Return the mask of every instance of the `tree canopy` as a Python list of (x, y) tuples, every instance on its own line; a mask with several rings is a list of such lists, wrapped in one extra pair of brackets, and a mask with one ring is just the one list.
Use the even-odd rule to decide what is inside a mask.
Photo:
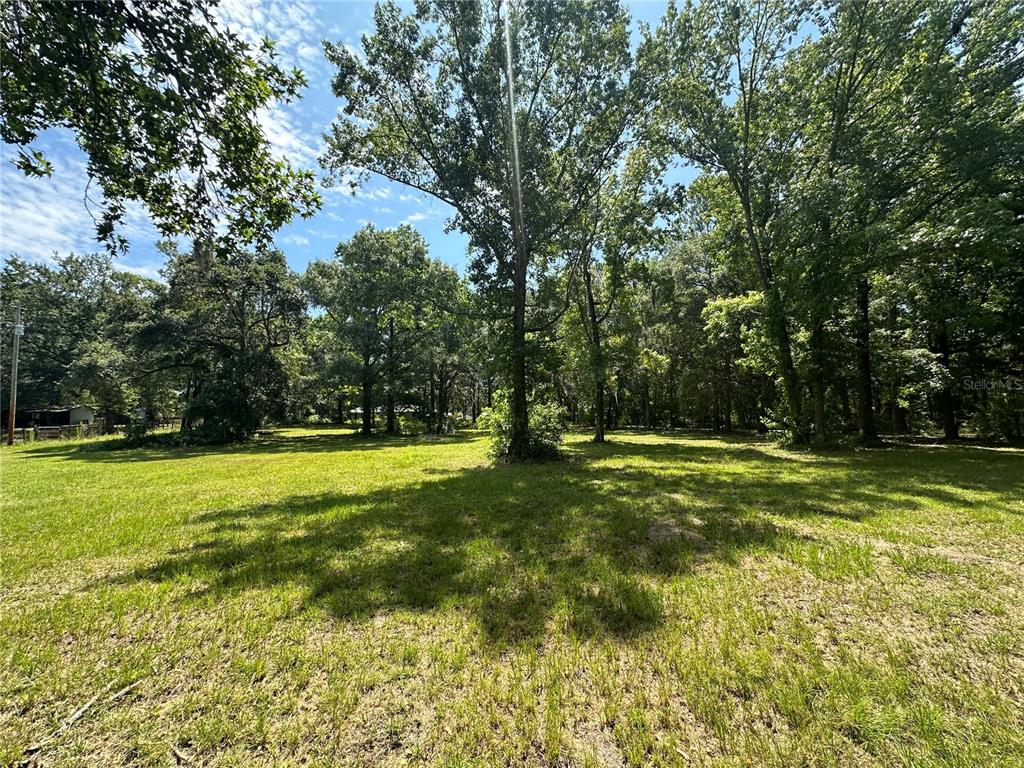
[(142, 203), (163, 235), (205, 237), (218, 233), (225, 242), (266, 242), (273, 232), (296, 215), (312, 215), (320, 203), (312, 171), (292, 168), (285, 160), (274, 157), (259, 121), (259, 112), (270, 105), (296, 98), (307, 81), (301, 70), (286, 71), (275, 61), (274, 44), (268, 39), (255, 51), (217, 21), (214, 4), (194, 1), (162, 0), (97, 2), (13, 0), (0, 9), (2, 48), (0, 55), (0, 139), (21, 149), (16, 163), (28, 175), (48, 175), (61, 170), (31, 144), (43, 130), (56, 127), (71, 129), (87, 158), (87, 172), (102, 191), (96, 229), (97, 237), (112, 245), (125, 245), (116, 228), (129, 202)]
[(1015, 0), (883, 4), (765, 0), (670, 4), (656, 26), (635, 25), (619, 2), (417, 2), (411, 9), (381, 1), (359, 51), (339, 42), (324, 43), (339, 111), (324, 139), (323, 167), (333, 182), (358, 186), (373, 175), (440, 201), (469, 242), (464, 275), (442, 261), (413, 227), (365, 224), (299, 273), (273, 244), (273, 229), (316, 206), (310, 176), (273, 160), (254, 115), (268, 103), (297, 96), (304, 76), (277, 66), (271, 43), (253, 52), (220, 26), (208, 8), (181, 4), (47, 4), (22, 1), (4, 6), (3, 137), (27, 148), (18, 163), (28, 173), (47, 173), (46, 159), (29, 150), (33, 137), (52, 124), (74, 129), (104, 190), (111, 226), (130, 199), (146, 203), (168, 238), (161, 282), (120, 273), (110, 258), (64, 255), (49, 266), (10, 258), (2, 273), (4, 299), (31, 307), (39, 335), (25, 336), (23, 394), (28, 405), (88, 396), (112, 414), (142, 408), (154, 422), (176, 415), (189, 439), (240, 439), (275, 421), (354, 421), (364, 434), (457, 430), (486, 413), (504, 459), (550, 456), (565, 420), (589, 427), (599, 442), (621, 427), (772, 431), (794, 442), (854, 440), (870, 446), (887, 434), (1020, 438), (1024, 395), (1024, 14)]

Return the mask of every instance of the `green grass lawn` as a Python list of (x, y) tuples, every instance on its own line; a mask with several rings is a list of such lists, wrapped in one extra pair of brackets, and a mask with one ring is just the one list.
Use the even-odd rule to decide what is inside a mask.
[(824, 453), (791, 452), (751, 439), (617, 433), (606, 447), (573, 437), (564, 463), (494, 468), (482, 436), (364, 440), (338, 431), (292, 430), (241, 448), (106, 450), (84, 443), (38, 444), (3, 450), (0, 520), (0, 763), (66, 766), (209, 765), (493, 766), (1023, 765), (1024, 755), (1024, 451), (963, 446)]

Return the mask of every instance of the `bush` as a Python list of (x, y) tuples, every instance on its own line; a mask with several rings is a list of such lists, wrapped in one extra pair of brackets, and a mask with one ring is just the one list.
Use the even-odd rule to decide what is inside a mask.
[(146, 419), (142, 419), (132, 418), (127, 426), (125, 434), (125, 440), (133, 446), (140, 446), (144, 444), (147, 438), (149, 431), (149, 425)]
[(405, 435), (419, 435), (427, 432), (427, 424), (417, 417), (405, 414), (400, 414), (397, 416), (399, 433)]
[[(558, 458), (560, 454), (559, 448), (567, 423), (565, 410), (555, 403), (534, 401), (529, 407), (529, 458), (535, 460), (549, 460)], [(496, 460), (505, 461), (510, 459), (512, 424), (511, 408), (508, 393), (498, 392), (494, 399), (494, 407), (483, 411), (478, 420), (478, 425), (490, 433), (493, 442), (491, 452)]]
[(189, 434), (189, 441), (200, 444), (216, 444), (243, 441), (252, 436), (271, 418), (283, 416), (280, 410), (285, 384), (284, 372), (271, 353), (255, 353), (242, 358), (221, 360), (212, 370), (208, 379), (199, 394), (187, 405), (185, 416), (192, 424)]

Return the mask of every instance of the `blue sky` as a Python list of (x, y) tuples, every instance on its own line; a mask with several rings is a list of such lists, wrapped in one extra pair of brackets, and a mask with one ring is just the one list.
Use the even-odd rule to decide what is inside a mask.
[[(331, 69), (322, 56), (321, 40), (328, 39), (359, 48), (361, 36), (372, 30), (373, 2), (311, 2), (307, 0), (223, 0), (218, 11), (228, 26), (246, 40), (256, 42), (264, 35), (276, 40), (283, 64), (302, 68), (310, 84), (300, 101), (274, 107), (260, 118), (274, 151), (298, 166), (316, 169), (324, 134), (340, 104), (330, 91)], [(28, 179), (11, 164), (17, 153), (10, 145), (3, 145), (0, 174), (0, 255), (16, 254), (30, 260), (48, 260), (56, 253), (98, 251), (91, 212), (85, 201), (86, 184), (85, 159), (68, 130), (51, 130), (40, 136), (32, 147), (44, 151), (56, 168), (52, 178)], [(462, 270), (466, 261), (466, 238), (460, 233), (444, 233), (444, 223), (450, 213), (446, 206), (406, 188), (379, 178), (371, 180), (353, 194), (346, 188), (323, 189), (324, 206), (313, 218), (295, 221), (278, 232), (275, 239), (293, 268), (301, 271), (311, 260), (329, 258), (337, 244), (370, 221), (382, 228), (409, 222), (426, 237), (432, 255)], [(155, 247), (158, 236), (143, 209), (131, 207), (121, 230), (131, 244), (128, 253), (118, 259), (118, 267), (156, 278), (163, 261)], [(628, 3), (634, 20), (656, 23), (667, 5), (660, 0)]]

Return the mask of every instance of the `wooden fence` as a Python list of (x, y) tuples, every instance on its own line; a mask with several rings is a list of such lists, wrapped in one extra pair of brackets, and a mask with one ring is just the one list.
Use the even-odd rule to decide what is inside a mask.
[[(17, 443), (40, 440), (67, 439), (75, 439), (100, 436), (103, 432), (103, 425), (99, 423), (68, 426), (47, 426), (14, 428), (14, 441)], [(116, 425), (114, 431), (121, 431), (124, 425)], [(3, 433), (6, 437), (6, 429)]]
[[(14, 442), (19, 443), (41, 440), (93, 438), (105, 435), (111, 436), (124, 433), (128, 425), (122, 424), (115, 424), (111, 432), (104, 432), (104, 426), (101, 420), (90, 424), (85, 424), (69, 426), (46, 426), (15, 428), (14, 433)], [(153, 430), (173, 429), (180, 426), (180, 419), (173, 419), (152, 425)], [(6, 442), (6, 429), (2, 434)]]

